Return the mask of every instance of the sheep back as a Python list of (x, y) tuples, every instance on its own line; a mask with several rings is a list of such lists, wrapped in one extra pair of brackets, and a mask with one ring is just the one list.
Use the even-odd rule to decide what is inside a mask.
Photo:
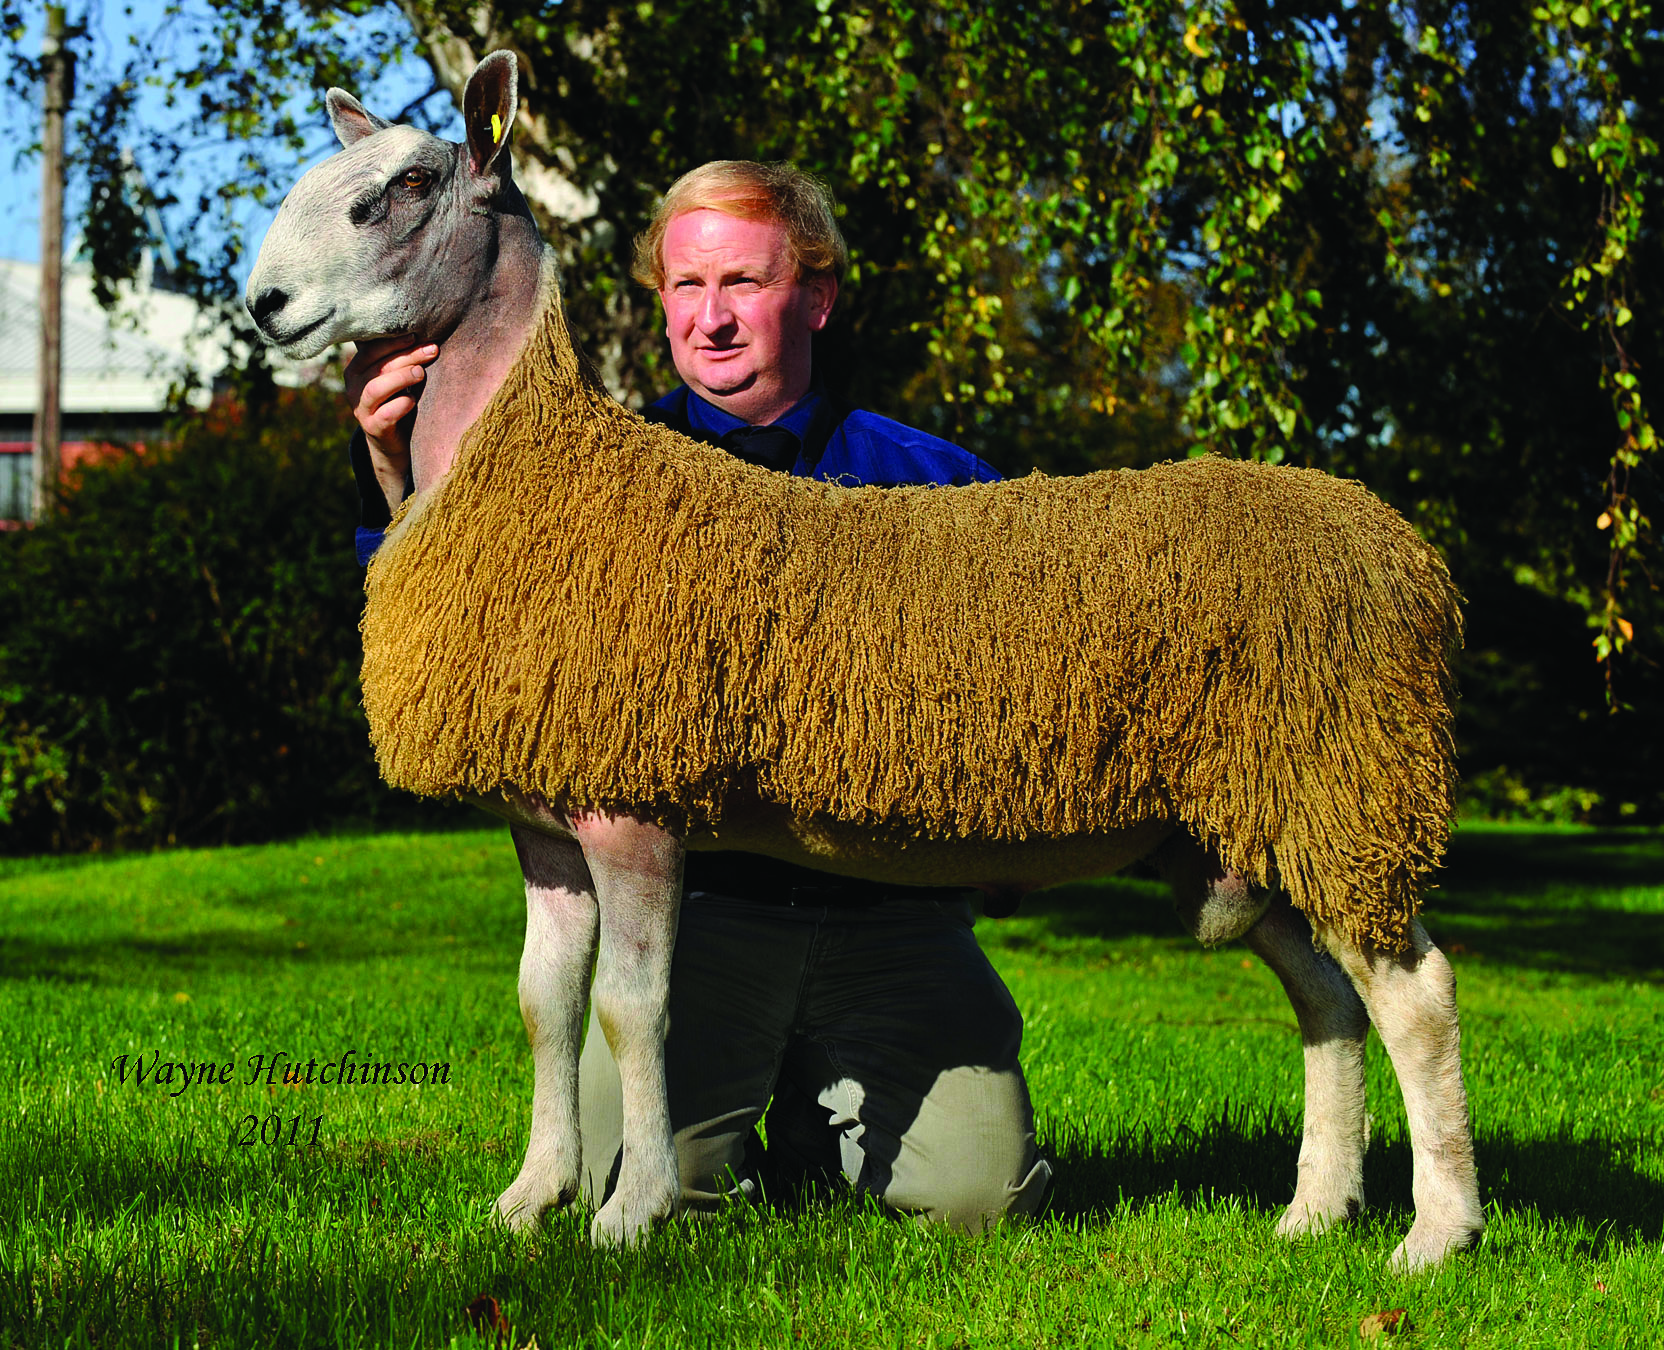
[(1424, 878), (1442, 856), (1454, 794), (1450, 658), (1460, 638), (1459, 600), (1442, 560), (1401, 518), (1360, 486), (1311, 471), (1208, 459), (1062, 479), (1041, 476), (955, 488), (848, 488), (767, 472), (636, 417), (613, 402), (570, 339), (552, 280), (542, 321), (441, 483), (405, 507), (370, 569), (364, 623), (363, 698), (386, 781), (427, 795), (529, 791), (562, 808), (631, 811), (684, 831), (719, 827), (726, 812), (758, 800), (904, 837), (1018, 840), (1117, 830), (1156, 818), (1178, 820), (1255, 884), (1280, 884), (1311, 918), (1393, 951), (1404, 949)]

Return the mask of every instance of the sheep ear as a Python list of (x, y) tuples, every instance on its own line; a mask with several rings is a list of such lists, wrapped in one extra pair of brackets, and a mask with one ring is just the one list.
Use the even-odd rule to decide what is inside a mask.
[(344, 148), (349, 148), (358, 141), (381, 130), (387, 129), (392, 124), (367, 111), (358, 100), (342, 89), (332, 87), (326, 93), (326, 108), (333, 127)]
[(463, 110), (470, 163), (476, 174), (485, 175), (507, 145), (517, 108), (518, 69), (516, 57), (508, 51), (496, 51), (484, 58), (472, 74), (464, 91)]

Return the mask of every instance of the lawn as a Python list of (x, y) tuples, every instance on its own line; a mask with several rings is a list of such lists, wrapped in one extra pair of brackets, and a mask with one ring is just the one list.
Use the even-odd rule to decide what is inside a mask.
[[(1384, 1266), (1409, 1222), (1410, 1154), (1391, 1066), (1372, 1042), (1368, 1210), (1352, 1229), (1289, 1245), (1272, 1232), (1293, 1185), (1302, 1074), (1295, 1021), (1273, 977), (1238, 947), (1204, 952), (1178, 933), (1156, 883), (1124, 879), (1032, 897), (1016, 917), (977, 929), (1026, 1014), (1025, 1062), (1059, 1180), (1044, 1220), (977, 1239), (911, 1226), (843, 1197), (795, 1215), (748, 1213), (673, 1227), (626, 1254), (591, 1250), (579, 1215), (562, 1216), (535, 1238), (515, 1238), (488, 1222), (488, 1203), (514, 1175), (524, 1143), (531, 1074), (513, 991), (523, 904), (504, 830), (313, 839), (279, 846), (106, 859), (0, 861), (0, 1346), (438, 1346), (477, 1343), (466, 1308), (492, 1298), (514, 1347), (576, 1345), (1351, 1345), (1370, 1315), (1404, 1309), (1393, 1345), (1652, 1346), (1664, 1337), (1664, 835), (1472, 826), (1461, 829), (1426, 921), (1456, 964), (1488, 1230), (1481, 1246), (1431, 1276), (1396, 1278)], [(380, 1086), (248, 1082), (250, 1056), (336, 1065), (402, 1062), (431, 1081)], [(210, 1079), (156, 1081), (157, 1062), (217, 1065)]]

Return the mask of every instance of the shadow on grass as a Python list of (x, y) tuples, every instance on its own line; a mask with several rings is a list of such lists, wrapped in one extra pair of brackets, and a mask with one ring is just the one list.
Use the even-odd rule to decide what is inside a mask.
[[(697, 1328), (708, 1344), (769, 1344), (790, 1333), (788, 1310), (728, 1292), (758, 1287), (760, 1269), (787, 1299), (884, 1274), (904, 1300), (945, 1287), (969, 1242), (893, 1243), (903, 1225), (846, 1195), (803, 1212), (790, 1227), (751, 1222), (673, 1225), (626, 1253), (590, 1247), (581, 1211), (555, 1215), (536, 1238), (514, 1238), (452, 1205), (431, 1218), (421, 1211), (434, 1169), (453, 1165), (454, 1145), (391, 1159), (340, 1156), (324, 1167), (239, 1168), (204, 1161), (188, 1148), (176, 1156), (26, 1123), (0, 1142), (0, 1183), (17, 1201), (0, 1220), (13, 1254), (0, 1263), (0, 1323), (18, 1346), (142, 1346), (187, 1342), (288, 1346), (442, 1343), (468, 1331), (468, 1308), (489, 1293), (509, 1319), (526, 1318), (521, 1334), (559, 1327), (559, 1343), (590, 1343), (591, 1327), (609, 1344), (658, 1343), (667, 1325)], [(1102, 1223), (1122, 1205), (1144, 1205), (1177, 1192), (1182, 1202), (1238, 1197), (1247, 1207), (1273, 1214), (1291, 1193), (1296, 1143), (1285, 1120), (1229, 1109), (1203, 1130), (1158, 1137), (1134, 1132), (1103, 1145), (1053, 1126), (1060, 1176), (1052, 1210), (1058, 1219)], [(1579, 1226), (1578, 1248), (1597, 1258), (1611, 1245), (1658, 1237), (1661, 1187), (1613, 1161), (1614, 1149), (1597, 1141), (1481, 1139), (1483, 1194), (1496, 1205)], [(1375, 1226), (1408, 1229), (1409, 1149), (1398, 1143), (1372, 1149), (1365, 1168)], [(293, 1218), (323, 1205), (332, 1218), (297, 1227)]]
[(1664, 898), (1652, 907), (1624, 907), (1612, 893), (1624, 890), (1664, 890), (1664, 835), (1654, 832), (1611, 830), (1582, 832), (1472, 829), (1458, 832), (1438, 891), (1429, 896), (1427, 926), (1437, 942), (1457, 954), (1526, 967), (1627, 979), (1664, 976)]
[[(318, 933), (316, 926), (266, 933), (226, 929), (158, 938), (127, 936), (72, 943), (0, 936), (0, 981), (25, 981), (72, 985), (95, 984), (153, 986), (162, 972), (169, 979), (210, 976), (240, 976), (286, 970), (301, 972), (380, 960), (439, 960), (460, 970), (481, 961), (494, 967), (518, 955), (516, 939), (495, 943), (462, 937), (427, 925), (415, 932), (369, 935), (357, 930)], [(297, 943), (296, 931), (307, 933), (302, 945)]]
[(1597, 909), (1539, 912), (1527, 901), (1517, 904), (1495, 903), (1482, 912), (1442, 905), (1425, 920), (1431, 937), (1449, 954), (1461, 960), (1623, 980), (1653, 980), (1664, 978), (1664, 914)]
[(1578, 831), (1472, 827), (1456, 831), (1440, 881), (1443, 887), (1459, 896), (1464, 906), (1499, 891), (1513, 898), (1528, 899), (1560, 887), (1616, 889), (1630, 887), (1664, 888), (1664, 832), (1614, 829)]
[[(430, 1130), (350, 1140), (308, 1147), (236, 1146), (242, 1132), (237, 1117), (228, 1116), (224, 1135), (189, 1128), (152, 1147), (86, 1122), (22, 1120), (0, 1140), (0, 1193), (22, 1198), (23, 1207), (9, 1218), (33, 1210), (37, 1194), (48, 1215), (63, 1210), (96, 1225), (114, 1221), (140, 1223), (176, 1212), (199, 1213), (225, 1207), (279, 1213), (296, 1204), (328, 1200), (336, 1210), (351, 1215), (356, 1203), (373, 1192), (420, 1185), (424, 1174), (457, 1166), (457, 1155), (500, 1155), (500, 1144), (463, 1128)], [(502, 1172), (511, 1177), (514, 1159), (502, 1157)]]
[[(1579, 831), (1469, 828), (1456, 833), (1436, 890), (1427, 897), (1425, 921), (1436, 942), (1456, 954), (1527, 967), (1628, 979), (1664, 977), (1664, 899), (1650, 909), (1617, 908), (1609, 893), (1626, 889), (1664, 889), (1664, 835), (1656, 831)], [(1163, 884), (1135, 869), (1103, 881), (1058, 887), (1026, 898), (1018, 914), (1041, 923), (1050, 936), (1111, 941), (1137, 937), (1178, 939), (1183, 950), (1191, 947), (1168, 902)], [(997, 921), (979, 929), (994, 945), (1023, 947), (1032, 940), (1022, 936), (1002, 937)]]
[[(1188, 1200), (1235, 1198), (1248, 1208), (1279, 1213), (1294, 1193), (1299, 1137), (1293, 1122), (1230, 1108), (1199, 1131), (1185, 1129), (1159, 1135), (1149, 1129), (1098, 1142), (1068, 1123), (1051, 1122), (1042, 1144), (1055, 1160), (1056, 1180), (1050, 1211), (1062, 1218), (1103, 1219), (1122, 1204), (1143, 1205), (1175, 1193)], [(1534, 1211), (1547, 1221), (1580, 1222), (1596, 1233), (1595, 1248), (1614, 1240), (1656, 1241), (1664, 1228), (1664, 1184), (1619, 1160), (1621, 1154), (1636, 1152), (1615, 1141), (1572, 1137), (1524, 1138), (1504, 1134), (1480, 1137), (1476, 1145), (1482, 1200), (1508, 1211)], [(1371, 1211), (1411, 1213), (1412, 1155), (1408, 1140), (1373, 1141), (1365, 1157), (1365, 1194)]]
[(1599, 1234), (1593, 1245), (1597, 1251), (1609, 1240), (1636, 1238), (1650, 1242), (1664, 1237), (1664, 1183), (1635, 1170), (1619, 1156), (1639, 1152), (1632, 1141), (1576, 1138), (1567, 1132), (1551, 1138), (1524, 1138), (1508, 1134), (1481, 1136), (1476, 1145), (1482, 1197), (1506, 1210), (1535, 1210), (1545, 1218), (1581, 1219)]
[[(1059, 886), (1025, 896), (1017, 913), (1018, 919), (1041, 920), (1048, 934), (1058, 937), (1102, 939), (1108, 941), (1136, 937), (1183, 939), (1187, 945), (1192, 942), (1175, 915), (1165, 885), (1140, 863), (1126, 871), (1101, 880)], [(982, 919), (977, 928), (981, 936), (1001, 941), (1001, 921)], [(1024, 946), (1022, 938), (1009, 945)]]
[(1049, 1212), (1066, 1219), (1103, 1219), (1123, 1204), (1142, 1205), (1174, 1193), (1193, 1199), (1235, 1197), (1250, 1209), (1271, 1210), (1285, 1204), (1292, 1193), (1298, 1147), (1297, 1131), (1289, 1122), (1244, 1109), (1226, 1108), (1224, 1115), (1198, 1130), (1183, 1128), (1163, 1134), (1148, 1128), (1102, 1140), (1070, 1121), (1052, 1120), (1041, 1125), (1041, 1149), (1052, 1158), (1055, 1178)]
[[(463, 1143), (448, 1130), (284, 1156), (276, 1167), (251, 1168), (232, 1154), (216, 1157), (188, 1135), (166, 1150), (137, 1149), (128, 1141), (25, 1122), (0, 1145), (0, 1174), (17, 1196), (35, 1196), (37, 1180), (44, 1179), (43, 1195), (96, 1222), (224, 1203), (231, 1194), (261, 1204), (260, 1189), (269, 1188), (268, 1203), (281, 1208), (293, 1191), (355, 1192), (363, 1179), (386, 1185), (388, 1164), (415, 1171), (453, 1166), (457, 1148), (496, 1153), (493, 1143)], [(1175, 1193), (1187, 1200), (1237, 1198), (1247, 1209), (1278, 1213), (1293, 1194), (1299, 1142), (1297, 1128), (1288, 1120), (1230, 1107), (1200, 1130), (1138, 1131), (1097, 1141), (1072, 1122), (1052, 1120), (1041, 1125), (1041, 1148), (1053, 1161), (1056, 1181), (1048, 1210), (1062, 1219), (1103, 1220), (1122, 1205), (1142, 1206)], [(1619, 1141), (1570, 1137), (1525, 1138), (1505, 1134), (1480, 1136), (1476, 1145), (1482, 1199), (1506, 1211), (1534, 1211), (1547, 1221), (1581, 1222), (1605, 1240), (1656, 1240), (1664, 1235), (1664, 1184), (1619, 1159), (1635, 1150)], [(1365, 1193), (1372, 1210), (1411, 1211), (1412, 1154), (1407, 1139), (1374, 1140), (1365, 1156)], [(513, 1173), (513, 1159), (501, 1160), (504, 1178)]]
[(186, 839), (176, 846), (124, 848), (120, 847), (75, 853), (47, 854), (19, 854), (0, 851), (0, 880), (82, 869), (96, 870), (130, 863), (139, 860), (206, 851), (243, 850), (252, 851), (267, 847), (304, 849), (319, 844), (336, 845), (358, 839), (380, 838), (391, 834), (444, 835), (472, 832), (501, 825), (495, 816), (461, 802), (411, 797), (400, 792), (387, 810), (377, 815), (348, 816), (332, 820), (327, 828), (263, 840), (258, 838), (227, 841)]

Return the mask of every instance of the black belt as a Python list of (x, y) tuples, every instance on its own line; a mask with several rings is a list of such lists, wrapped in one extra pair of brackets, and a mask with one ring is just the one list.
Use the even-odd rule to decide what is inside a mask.
[(762, 905), (813, 908), (856, 908), (869, 907), (898, 897), (893, 890), (875, 886), (870, 888), (829, 886), (819, 887), (794, 887), (783, 890), (754, 891), (739, 887), (718, 885), (689, 890), (689, 895), (724, 899), (734, 899)]
[(892, 900), (958, 901), (966, 896), (963, 888), (906, 886), (846, 878), (756, 855), (723, 852), (687, 854), (684, 871), (684, 890), (760, 903), (804, 907), (865, 907)]

